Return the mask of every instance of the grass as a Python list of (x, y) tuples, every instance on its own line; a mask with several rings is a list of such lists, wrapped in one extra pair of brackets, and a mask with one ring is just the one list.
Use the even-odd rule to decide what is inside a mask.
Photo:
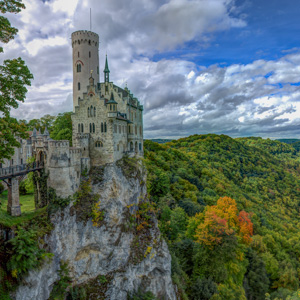
[(40, 215), (46, 211), (46, 207), (41, 209), (35, 210), (34, 198), (33, 194), (24, 195), (20, 195), (20, 202), (22, 215), (19, 217), (13, 217), (7, 213), (7, 191), (4, 191), (0, 196), (0, 201), (2, 204), (0, 208), (0, 225), (2, 225), (6, 227), (12, 227), (14, 226), (23, 224)]

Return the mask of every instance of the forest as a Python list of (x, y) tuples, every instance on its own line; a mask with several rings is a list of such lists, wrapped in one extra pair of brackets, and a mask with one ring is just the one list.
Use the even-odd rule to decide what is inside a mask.
[(148, 169), (148, 191), (155, 206), (161, 231), (168, 243), (172, 256), (172, 277), (179, 288), (182, 299), (218, 299), (222, 300), (243, 299), (300, 299), (299, 285), (300, 267), (299, 259), (300, 255), (299, 224), (300, 200), (300, 171), (299, 154), (296, 148), (291, 145), (268, 139), (250, 137), (233, 139), (226, 135), (196, 135), (162, 144), (158, 144), (151, 141), (144, 142), (145, 162)]
[[(181, 299), (242, 300), (277, 300), (281, 299), (300, 300), (300, 235), (299, 231), (300, 195), (300, 156), (297, 139), (291, 143), (255, 137), (233, 139), (225, 135), (195, 135), (177, 140), (159, 140), (160, 144), (150, 140), (144, 140), (144, 163), (148, 171), (147, 187), (150, 200), (154, 207), (160, 230), (169, 247), (172, 258), (172, 278), (178, 289)], [(71, 139), (71, 113), (63, 113), (56, 117), (48, 116), (27, 122), (23, 120), (19, 121), (30, 131), (34, 128), (43, 131), (47, 127), (53, 139)]]

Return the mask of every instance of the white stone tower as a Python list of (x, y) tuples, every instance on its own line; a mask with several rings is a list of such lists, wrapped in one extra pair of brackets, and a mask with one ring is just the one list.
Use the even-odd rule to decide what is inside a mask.
[(96, 85), (99, 81), (99, 37), (96, 33), (89, 31), (83, 30), (72, 33), (73, 62), (73, 111), (75, 111), (75, 106), (77, 106), (79, 98), (83, 99), (83, 92), (86, 92), (86, 89), (89, 84), (89, 79), (91, 75), (92, 70), (93, 74)]

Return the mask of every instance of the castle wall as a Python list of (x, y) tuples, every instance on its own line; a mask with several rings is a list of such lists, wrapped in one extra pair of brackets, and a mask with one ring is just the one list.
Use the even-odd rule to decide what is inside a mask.
[(49, 141), (49, 150), (47, 160), (47, 168), (45, 169), (49, 171), (48, 186), (53, 188), (56, 190), (56, 194), (61, 197), (66, 197), (71, 195), (76, 192), (78, 188), (80, 183), (81, 167), (80, 156), (81, 158), (81, 149), (70, 149), (69, 145), (69, 141)]

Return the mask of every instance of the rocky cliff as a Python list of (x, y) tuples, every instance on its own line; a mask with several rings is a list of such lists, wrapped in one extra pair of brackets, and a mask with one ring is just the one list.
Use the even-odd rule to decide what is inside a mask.
[(58, 285), (62, 276), (62, 266), (66, 266), (73, 290), (83, 290), (86, 299), (127, 299), (127, 294), (136, 290), (150, 291), (159, 299), (176, 299), (175, 293), (171, 278), (171, 258), (165, 241), (161, 238), (157, 223), (147, 199), (146, 182), (146, 173), (140, 162), (131, 160), (122, 160), (115, 164), (111, 164), (92, 170), (86, 182), (92, 188), (88, 194), (82, 193), (63, 210), (59, 210), (51, 215), (51, 221), (54, 225), (52, 232), (43, 239), (49, 250), (54, 255), (51, 261), (43, 264), (40, 268), (31, 271), (16, 291), (15, 300), (47, 300), (53, 292), (53, 287)]

